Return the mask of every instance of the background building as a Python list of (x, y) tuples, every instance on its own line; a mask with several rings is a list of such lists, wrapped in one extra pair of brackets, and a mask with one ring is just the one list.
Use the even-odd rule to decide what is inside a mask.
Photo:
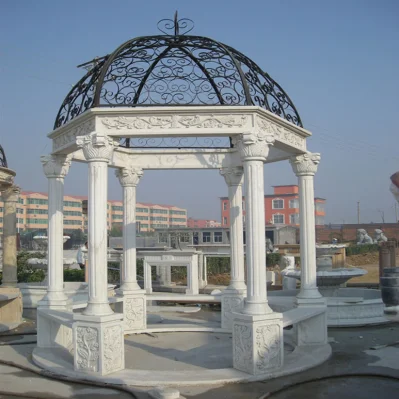
[(199, 228), (216, 227), (220, 227), (221, 225), (221, 223), (215, 220), (199, 219), (188, 218), (187, 221), (187, 227), (192, 228)]
[[(47, 193), (37, 192), (21, 192), (17, 207), (17, 231), (40, 231), (47, 232), (48, 224), (48, 197)], [(137, 203), (136, 207), (138, 227), (138, 231), (148, 232), (158, 227), (187, 227), (187, 210), (182, 208), (168, 205)], [(87, 197), (83, 196), (72, 196), (64, 195), (64, 232), (79, 230), (87, 231), (87, 216), (83, 210), (87, 201)], [(107, 207), (108, 219), (108, 229), (110, 230), (115, 225), (123, 223), (123, 201), (108, 201)], [(2, 232), (3, 224), (3, 217), (4, 205), (0, 198), (0, 232)]]
[[(297, 185), (283, 185), (279, 186), (273, 186), (274, 190), (274, 194), (264, 195), (265, 215), (265, 223), (268, 225), (287, 225), (294, 226), (299, 225), (299, 190)], [(325, 221), (325, 206), (326, 200), (322, 198), (315, 198), (315, 221), (316, 225), (324, 225)], [(227, 197), (221, 197), (221, 218), (223, 227), (230, 227), (229, 201)], [(244, 223), (245, 221), (245, 199), (243, 196), (243, 211)]]

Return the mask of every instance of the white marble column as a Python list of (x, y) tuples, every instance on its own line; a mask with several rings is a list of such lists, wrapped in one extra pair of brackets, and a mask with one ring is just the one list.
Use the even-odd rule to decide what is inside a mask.
[(14, 185), (13, 185), (1, 193), (4, 204), (3, 221), (3, 259), (2, 282), (2, 287), (17, 287), (17, 231), (16, 227), (17, 223), (17, 216), (16, 209), (18, 200), (20, 193), (20, 188)]
[(316, 153), (308, 153), (291, 158), (290, 162), (294, 172), (298, 176), (299, 194), (299, 209), (300, 239), (301, 275), (301, 287), (300, 292), (297, 297), (299, 299), (312, 299), (322, 297), (317, 287), (316, 276), (316, 249), (315, 226), (314, 189), (314, 176), (317, 170), (318, 165), (320, 161), (320, 154)]
[(317, 170), (320, 159), (320, 154), (316, 153), (308, 153), (294, 157), (293, 156), (290, 160), (294, 173), (298, 176), (299, 194), (300, 244), (301, 266), (301, 287), (296, 299), (296, 307), (319, 307), (324, 308), (324, 313), (310, 319), (297, 323), (294, 327), (294, 336), (298, 346), (325, 345), (328, 341), (327, 327), (326, 300), (320, 293), (317, 287), (316, 262), (315, 216), (314, 201), (314, 176)]
[(222, 298), (222, 328), (228, 329), (232, 329), (233, 313), (243, 308), (244, 300), (246, 293), (244, 262), (243, 227), (242, 198), (243, 167), (233, 167), (231, 168), (221, 168), (220, 173), (224, 178), (228, 187), (230, 210), (230, 254), (231, 276), (230, 283), (226, 290), (223, 291)]
[(136, 236), (136, 192), (137, 186), (143, 174), (142, 170), (138, 168), (124, 168), (116, 171), (116, 174), (123, 188), (124, 209), (123, 230), (123, 260), (121, 282), (121, 286), (117, 293), (118, 296), (122, 296), (124, 299), (123, 304), (116, 304), (116, 310), (124, 314), (124, 333), (129, 333), (146, 328), (146, 305), (145, 290), (141, 289), (137, 282)]
[(64, 292), (63, 269), (63, 208), (64, 186), (64, 179), (68, 172), (71, 164), (70, 157), (61, 155), (45, 156), (41, 157), (44, 172), (48, 180), (48, 269), (47, 273), (48, 287), (47, 294), (39, 304), (39, 307), (58, 308), (66, 309), (67, 305), (67, 297)]
[(143, 174), (142, 169), (128, 168), (125, 168), (116, 170), (116, 175), (118, 178), (123, 189), (124, 214), (123, 215), (123, 262), (120, 291), (135, 291), (140, 290), (137, 280), (136, 253), (136, 188)]
[(100, 133), (94, 132), (85, 136), (76, 137), (76, 145), (81, 148), (88, 163), (89, 182), (88, 199), (88, 256), (89, 278), (89, 297), (88, 304), (82, 313), (74, 313), (73, 333), (74, 351), (74, 368), (76, 372), (101, 375), (105, 375), (124, 369), (125, 365), (124, 356), (124, 331), (123, 314), (113, 312), (109, 304), (107, 285), (107, 205), (108, 165), (113, 155), (114, 148), (118, 143), (112, 138)]
[(107, 288), (108, 284), (107, 278), (107, 206), (108, 172), (108, 164), (112, 157), (115, 144), (114, 140), (110, 137), (97, 133), (93, 133), (89, 135), (77, 137), (77, 146), (83, 149), (83, 153), (88, 163), (89, 174), (88, 179), (88, 240), (89, 296), (88, 305), (83, 312), (84, 315), (97, 316), (108, 315), (113, 313), (109, 305)]
[(273, 312), (267, 302), (266, 276), (265, 223), (264, 196), (264, 163), (268, 155), (270, 146), (274, 144), (274, 136), (260, 131), (254, 131), (237, 136), (235, 143), (238, 148), (244, 168), (245, 197), (246, 209), (246, 249), (247, 271), (247, 296), (243, 310), (233, 313), (233, 364), (236, 369), (255, 375), (265, 374), (280, 369), (283, 364), (283, 337), (282, 314)]

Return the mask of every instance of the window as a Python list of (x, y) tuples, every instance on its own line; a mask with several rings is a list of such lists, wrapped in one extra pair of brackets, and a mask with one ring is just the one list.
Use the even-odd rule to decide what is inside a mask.
[(159, 243), (167, 243), (168, 241), (168, 234), (166, 233), (160, 233), (159, 236)]
[(19, 224), (23, 224), (24, 223), (24, 219), (20, 218), (17, 218), (17, 223)]
[(169, 220), (172, 222), (184, 222), (187, 220), (184, 218), (170, 218)]
[(168, 214), (168, 210), (164, 209), (152, 209), (151, 208), (150, 213), (165, 214)]
[(82, 221), (78, 220), (64, 220), (64, 225), (77, 225), (81, 226), (82, 225)]
[(151, 216), (150, 219), (152, 221), (168, 221), (168, 218), (166, 217), (155, 217)]
[(28, 198), (27, 200), (27, 204), (43, 205), (47, 205), (48, 204), (48, 200), (46, 199), (29, 198)]
[(227, 209), (227, 203), (225, 200), (223, 203), (223, 211), (226, 211)]
[(227, 225), (227, 217), (223, 217), (223, 225)]
[(81, 207), (81, 203), (80, 202), (68, 201), (64, 201), (63, 206), (66, 207)]
[(324, 203), (316, 202), (315, 203), (315, 211), (320, 212), (324, 212), (325, 210), (324, 205), (325, 205)]
[(136, 208), (136, 212), (141, 213), (147, 213), (149, 212), (148, 208), (144, 208), (138, 207)]
[(123, 219), (123, 215), (120, 215), (116, 214), (112, 216), (112, 219), (116, 220), (120, 220)]
[(23, 198), (19, 198), (18, 201), (19, 202), (17, 203), (24, 204), (24, 202)]
[(209, 232), (203, 232), (202, 235), (202, 241), (205, 243), (211, 242), (211, 233)]
[(148, 220), (148, 216), (136, 216), (136, 219), (139, 220)]
[(65, 211), (63, 212), (65, 216), (82, 216), (82, 212), (76, 211)]
[(299, 214), (297, 213), (293, 214), (290, 214), (290, 224), (299, 224)]
[(46, 224), (46, 225), (48, 224), (48, 220), (46, 219), (29, 219), (29, 217), (26, 221), (27, 224)]
[(284, 207), (284, 200), (282, 199), (276, 199), (272, 201), (272, 208), (275, 209), (283, 209)]
[(172, 215), (186, 215), (186, 211), (171, 210), (168, 212)]
[(217, 243), (222, 243), (223, 239), (222, 241), (222, 232), (214, 232), (214, 242)]
[(115, 211), (123, 211), (123, 206), (118, 206), (114, 205), (116, 206), (112, 206), (112, 210)]
[(293, 209), (299, 208), (299, 200), (297, 199), (291, 199), (293, 200), (289, 200), (289, 208), (292, 208), (290, 209), (295, 208)]
[(284, 224), (284, 215), (280, 214), (274, 214), (273, 217), (273, 223), (276, 224)]
[(24, 209), (22, 208), (17, 208), (17, 213), (19, 214), (23, 214), (24, 213)]
[(48, 210), (46, 209), (27, 209), (27, 214), (48, 214)]
[(318, 225), (323, 225), (325, 224), (324, 217), (325, 216), (316, 216), (315, 219), (315, 224)]

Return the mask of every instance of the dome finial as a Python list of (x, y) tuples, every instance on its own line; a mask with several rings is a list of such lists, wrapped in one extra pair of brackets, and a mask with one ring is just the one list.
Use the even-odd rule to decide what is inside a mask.
[(194, 27), (194, 22), (190, 19), (186, 18), (178, 19), (178, 11), (175, 10), (174, 19), (163, 19), (158, 22), (157, 26), (160, 31), (166, 35), (172, 35), (177, 36), (184, 35), (190, 32)]

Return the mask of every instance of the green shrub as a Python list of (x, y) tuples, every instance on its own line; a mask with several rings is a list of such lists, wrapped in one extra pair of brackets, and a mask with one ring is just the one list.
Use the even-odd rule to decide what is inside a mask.
[(70, 269), (68, 270), (64, 270), (64, 281), (67, 282), (84, 282), (85, 280), (85, 270), (74, 269)]
[(352, 245), (348, 247), (346, 247), (346, 256), (354, 255), (358, 254), (374, 252), (377, 252), (379, 248), (379, 244), (365, 244), (363, 245)]
[(20, 251), (17, 255), (17, 279), (19, 283), (40, 282), (45, 278), (45, 274), (44, 270), (37, 269), (33, 269), (28, 263), (28, 259), (35, 258), (42, 259), (46, 257), (46, 254), (39, 252), (34, 252)]
[(274, 266), (280, 262), (281, 256), (279, 253), (270, 253), (266, 254), (266, 265), (269, 266)]

